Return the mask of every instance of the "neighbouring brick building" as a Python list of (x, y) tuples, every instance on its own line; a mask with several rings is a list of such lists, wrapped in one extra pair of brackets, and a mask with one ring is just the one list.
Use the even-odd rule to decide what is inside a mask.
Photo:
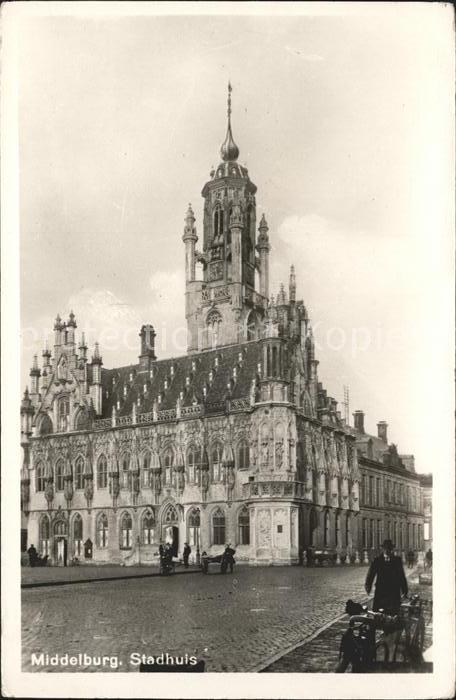
[(387, 538), (392, 539), (398, 552), (405, 556), (409, 550), (416, 551), (421, 557), (424, 547), (424, 531), (423, 498), (421, 484), (422, 475), (416, 474), (413, 455), (399, 455), (396, 446), (388, 443), (387, 434), (388, 424), (384, 421), (377, 423), (378, 435), (374, 436), (364, 433), (364, 412), (356, 411), (354, 415), (354, 427), (351, 432), (356, 436), (356, 445), (361, 476), (360, 489), (360, 509), (357, 547), (363, 554), (363, 560), (371, 559), (380, 549), (383, 539)]
[[(220, 551), (227, 541), (236, 547), (238, 560), (254, 563), (290, 564), (299, 562), (301, 552), (308, 544), (337, 549), (342, 560), (354, 559), (359, 545), (360, 502), (359, 435), (342, 420), (335, 400), (327, 395), (318, 378), (311, 324), (304, 303), (296, 298), (296, 278), (292, 267), (286, 291), (283, 284), (275, 300), (269, 292), (269, 232), (264, 214), (257, 229), (256, 189), (246, 168), (238, 163), (239, 152), (231, 132), (231, 102), (229, 93), (227, 135), (221, 149), (221, 162), (203, 188), (204, 208), (202, 249), (196, 249), (198, 239), (192, 207), (186, 213), (184, 233), (188, 355), (160, 360), (155, 356), (155, 330), (147, 323), (140, 330), (139, 361), (125, 367), (106, 369), (97, 343), (89, 359), (83, 333), (77, 345), (75, 315), (71, 312), (67, 321), (55, 318), (53, 350), (43, 349), (41, 368), (35, 356), (21, 407), (23, 460), (21, 476), (21, 506), (28, 544), (32, 543), (55, 564), (64, 564), (74, 557), (90, 562), (158, 564), (158, 544), (168, 539), (179, 553), (187, 540), (195, 553)], [(363, 472), (384, 477), (388, 470), (397, 473), (397, 483), (415, 483), (416, 477), (401, 466), (388, 466), (376, 456), (361, 458)], [(197, 262), (202, 268), (202, 279), (197, 280)]]

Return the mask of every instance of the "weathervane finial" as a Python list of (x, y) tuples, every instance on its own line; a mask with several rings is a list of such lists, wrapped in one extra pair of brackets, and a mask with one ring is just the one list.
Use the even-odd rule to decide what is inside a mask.
[(228, 116), (227, 133), (225, 140), (221, 148), (221, 156), (224, 161), (234, 161), (238, 158), (239, 154), (239, 150), (237, 146), (234, 142), (231, 130), (231, 98), (232, 86), (230, 81), (228, 81), (227, 113)]
[(228, 116), (228, 120), (230, 121), (231, 113), (231, 97), (232, 87), (230, 81), (228, 81), (228, 101), (227, 99), (228, 104), (228, 108), (227, 112)]

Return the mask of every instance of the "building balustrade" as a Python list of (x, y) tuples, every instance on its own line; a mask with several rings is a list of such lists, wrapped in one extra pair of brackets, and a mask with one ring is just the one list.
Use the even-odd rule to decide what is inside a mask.
[(267, 481), (249, 482), (243, 485), (243, 497), (248, 498), (261, 498), (288, 497), (306, 499), (306, 487), (303, 482), (291, 481)]

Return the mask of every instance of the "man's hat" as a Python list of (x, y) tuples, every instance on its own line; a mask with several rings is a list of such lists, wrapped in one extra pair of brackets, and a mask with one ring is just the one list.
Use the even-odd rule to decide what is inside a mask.
[(391, 539), (385, 539), (382, 544), (382, 548), (389, 549), (387, 550), (392, 550), (394, 549), (394, 545)]

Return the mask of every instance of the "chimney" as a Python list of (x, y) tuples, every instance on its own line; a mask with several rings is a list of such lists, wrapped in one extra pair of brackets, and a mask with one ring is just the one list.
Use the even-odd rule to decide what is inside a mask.
[(378, 434), (378, 438), (380, 438), (383, 442), (387, 443), (388, 442), (387, 437), (387, 430), (388, 426), (387, 422), (383, 421), (381, 421), (377, 424)]
[(354, 427), (357, 432), (364, 434), (364, 412), (361, 410), (357, 410), (353, 413), (354, 421)]

